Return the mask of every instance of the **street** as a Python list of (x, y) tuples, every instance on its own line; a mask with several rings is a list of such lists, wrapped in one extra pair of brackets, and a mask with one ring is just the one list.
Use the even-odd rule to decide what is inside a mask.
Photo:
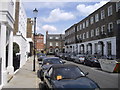
[(101, 87), (99, 88), (118, 88), (119, 87), (118, 84), (119, 86), (118, 80), (119, 82), (118, 78), (119, 80), (119, 74), (115, 73), (110, 73), (99, 70), (98, 68), (86, 66), (87, 65), (77, 64), (73, 62), (67, 61), (65, 59), (67, 65), (68, 64), (74, 64), (80, 67), (80, 69), (84, 71), (85, 72), (89, 72), (88, 77), (95, 81), (97, 83), (99, 83), (97, 84)]

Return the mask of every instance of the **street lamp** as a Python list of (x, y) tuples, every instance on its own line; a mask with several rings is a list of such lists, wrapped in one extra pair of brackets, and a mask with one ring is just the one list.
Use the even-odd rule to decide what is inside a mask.
[(36, 8), (33, 10), (34, 18), (34, 54), (33, 67), (33, 71), (35, 71), (35, 59), (36, 53), (35, 48), (36, 50), (35, 45), (35, 41), (36, 29), (36, 21), (38, 10)]

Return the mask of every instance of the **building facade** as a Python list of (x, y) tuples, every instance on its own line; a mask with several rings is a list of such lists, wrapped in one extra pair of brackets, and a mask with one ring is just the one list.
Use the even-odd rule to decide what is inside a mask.
[(35, 36), (35, 42), (36, 40), (35, 46), (37, 51), (39, 52), (43, 52), (44, 50), (44, 35), (42, 34), (38, 34), (36, 35)]
[[(15, 13), (15, 19), (14, 30), (15, 28), (14, 33), (14, 40), (13, 38), (14, 42), (14, 44), (15, 42), (18, 46), (20, 50), (19, 51), (18, 53), (17, 51), (17, 56), (19, 56), (19, 60), (16, 60), (19, 62), (14, 62), (14, 64), (19, 63), (17, 67), (18, 67), (18, 69), (22, 67), (25, 63), (27, 60), (27, 54), (28, 56), (27, 49), (27, 37), (26, 39), (27, 33), (27, 18), (26, 13), (24, 9), (23, 4), (21, 0), (19, 0), (16, 2)], [(13, 56), (16, 57), (16, 55)], [(14, 61), (16, 61), (15, 58)], [(15, 70), (17, 70), (16, 68)]]
[(6, 84), (9, 79), (10, 76), (13, 76), (14, 72), (13, 61), (13, 35), (14, 27), (14, 23), (15, 17), (14, 19), (15, 13), (15, 0), (1, 0), (0, 3), (0, 89)]
[(93, 54), (98, 54), (102, 56), (104, 55), (109, 56), (111, 55), (117, 57), (115, 58), (120, 58), (119, 54), (120, 52), (119, 41), (120, 43), (120, 34), (118, 30), (120, 29), (120, 2), (109, 2), (97, 10), (95, 11), (87, 17), (79, 22), (75, 24), (69, 28), (65, 31), (65, 48), (66, 52), (73, 52), (85, 54), (90, 54), (95, 55)]
[(33, 54), (33, 39), (32, 41), (33, 36), (32, 32), (33, 20), (31, 18), (27, 18), (27, 36), (26, 34), (27, 38), (27, 50), (28, 56), (32, 56)]
[(63, 34), (48, 34), (48, 30), (46, 33), (46, 53), (49, 54), (54, 54), (58, 52), (64, 52), (65, 48), (64, 43), (65, 39), (65, 35)]

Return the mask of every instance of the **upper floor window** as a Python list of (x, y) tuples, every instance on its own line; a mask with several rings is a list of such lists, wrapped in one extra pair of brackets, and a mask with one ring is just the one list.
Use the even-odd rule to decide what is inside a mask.
[(118, 2), (116, 2), (116, 11), (118, 12), (120, 9), (120, 1)]
[(91, 37), (95, 36), (94, 35), (94, 30), (91, 30)]
[(108, 16), (112, 15), (112, 5), (108, 7)]
[(56, 46), (58, 46), (58, 42), (56, 42)]
[(89, 23), (88, 19), (87, 21), (86, 19), (86, 27), (88, 27)]
[(96, 36), (100, 35), (99, 34), (99, 28), (96, 28), (95, 32), (96, 30)]
[(51, 41), (50, 44), (51, 47), (53, 45)]
[(85, 23), (83, 23), (83, 30), (85, 27)]
[(53, 37), (50, 37), (50, 39), (53, 39)]
[(86, 38), (89, 38), (89, 32), (86, 32)]
[(103, 9), (101, 12), (101, 19), (104, 19), (105, 17), (105, 11)]
[(81, 23), (79, 28), (80, 28), (81, 31), (82, 29), (82, 25)]
[(104, 34), (105, 30), (105, 25), (102, 25), (101, 28), (101, 34)]
[(59, 37), (55, 37), (55, 39), (59, 39)]
[(85, 39), (85, 33), (83, 33), (83, 39)]
[(98, 22), (99, 20), (99, 15), (97, 13), (95, 16), (95, 22)]
[(117, 24), (120, 24), (120, 19), (118, 19), (117, 22)]
[(77, 31), (79, 31), (79, 24), (77, 27)]
[(111, 32), (113, 28), (113, 23), (112, 22), (108, 24), (108, 32)]
[(94, 18), (92, 16), (90, 19), (90, 23), (93, 24), (94, 22)]
[(80, 33), (79, 38), (82, 38), (82, 35)]

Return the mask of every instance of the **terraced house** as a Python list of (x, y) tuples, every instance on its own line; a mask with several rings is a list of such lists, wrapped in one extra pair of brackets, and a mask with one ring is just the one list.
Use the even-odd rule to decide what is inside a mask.
[(64, 39), (65, 35), (63, 34), (48, 34), (48, 30), (46, 33), (46, 53), (49, 54), (54, 54), (58, 52), (64, 52), (65, 47), (64, 46), (65, 37)]
[(107, 56), (112, 55), (118, 58), (120, 58), (119, 54), (120, 52), (120, 31), (119, 33), (120, 27), (120, 1), (118, 2), (109, 2), (107, 3), (103, 6), (89, 15), (85, 18), (79, 22), (73, 25), (65, 31), (65, 51), (68, 52), (72, 52), (88, 54), (92, 54), (107, 55)]

